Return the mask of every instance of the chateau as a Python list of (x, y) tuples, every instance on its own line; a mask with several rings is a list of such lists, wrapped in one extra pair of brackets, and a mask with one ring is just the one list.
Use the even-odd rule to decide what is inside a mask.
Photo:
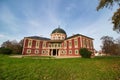
[(80, 48), (87, 48), (91, 51), (93, 52), (94, 51), (93, 42), (93, 38), (88, 37), (84, 35), (78, 34), (73, 35), (69, 37), (68, 38), (66, 32), (62, 29), (58, 27), (59, 28), (54, 29), (51, 34), (51, 38), (50, 39), (48, 38), (38, 36), (34, 36), (26, 37), (24, 39), (23, 49), (22, 54), (25, 55), (32, 55), (47, 56), (80, 56), (79, 52)]

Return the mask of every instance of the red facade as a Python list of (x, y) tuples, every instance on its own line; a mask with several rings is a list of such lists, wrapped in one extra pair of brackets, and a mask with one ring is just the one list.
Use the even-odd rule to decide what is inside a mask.
[(80, 56), (79, 53), (80, 48), (87, 48), (92, 51), (94, 50), (93, 45), (93, 39), (79, 34), (78, 34), (76, 35), (75, 35), (65, 39), (66, 40), (56, 40), (44, 39), (40, 39), (39, 37), (39, 40), (37, 36), (37, 38), (33, 36), (34, 37), (25, 37), (24, 40), (23, 50), (22, 54), (25, 55), (34, 55), (49, 56)]
[(24, 42), (22, 54), (25, 55), (33, 55), (48, 56), (80, 56), (79, 52), (80, 48), (87, 48), (92, 51), (94, 50), (93, 45), (93, 39), (89, 37), (79, 34), (77, 34), (69, 37), (68, 38), (66, 33), (63, 29), (59, 28), (56, 28), (56, 29), (52, 31), (51, 35), (51, 39), (50, 39), (43, 37), (36, 36), (26, 37), (24, 38)]

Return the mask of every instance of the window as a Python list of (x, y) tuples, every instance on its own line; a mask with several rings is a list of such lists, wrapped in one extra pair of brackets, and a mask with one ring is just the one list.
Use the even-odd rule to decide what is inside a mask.
[(89, 40), (87, 40), (86, 43), (87, 48), (89, 48)]
[(57, 40), (57, 36), (55, 36), (55, 40)]
[(57, 44), (55, 44), (55, 47), (57, 47)]
[(75, 47), (78, 47), (78, 40), (76, 39), (75, 38), (74, 43)]
[(90, 40), (88, 40), (87, 45), (88, 48), (90, 48)]
[(62, 47), (62, 44), (60, 44), (60, 47)]
[(62, 55), (64, 52), (62, 49), (61, 51)]
[(46, 51), (42, 50), (42, 54), (45, 54), (45, 52)]
[(46, 47), (46, 42), (43, 42), (43, 47)]
[(93, 48), (93, 42), (91, 40), (91, 48)]
[(46, 50), (46, 53), (48, 53), (48, 50)]
[(55, 37), (52, 38), (55, 39)]
[(86, 40), (87, 39), (83, 39), (83, 47), (86, 48), (87, 47)]
[(69, 48), (73, 47), (72, 46), (72, 41), (69, 41)]
[(54, 44), (52, 44), (52, 47), (54, 47)]
[(48, 53), (48, 50), (42, 50), (42, 54), (44, 54)]
[(60, 40), (60, 37), (57, 38)]
[(79, 54), (79, 51), (77, 50), (75, 50), (75, 54)]
[(31, 48), (32, 46), (32, 40), (29, 40), (28, 43), (28, 48)]
[(61, 54), (66, 54), (66, 50), (61, 50)]
[(31, 53), (31, 49), (27, 49), (27, 52), (25, 53), (30, 54)]
[(65, 41), (64, 43), (64, 47), (67, 47), (67, 43)]
[(64, 50), (64, 54), (66, 54), (66, 50)]
[(69, 50), (69, 54), (72, 54), (72, 50)]
[(36, 48), (39, 48), (39, 41), (36, 41)]
[(60, 47), (60, 44), (58, 44), (58, 47)]
[(49, 44), (49, 47), (51, 47), (51, 44)]
[(35, 54), (38, 54), (39, 52), (39, 50), (35, 50)]

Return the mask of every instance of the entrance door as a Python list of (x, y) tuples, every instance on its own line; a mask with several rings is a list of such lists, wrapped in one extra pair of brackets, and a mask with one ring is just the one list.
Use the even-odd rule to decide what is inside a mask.
[(57, 49), (53, 49), (53, 56), (57, 56), (58, 54), (58, 50)]

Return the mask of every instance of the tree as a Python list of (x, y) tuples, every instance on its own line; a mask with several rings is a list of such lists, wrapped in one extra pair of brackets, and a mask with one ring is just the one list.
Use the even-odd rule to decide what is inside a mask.
[(0, 46), (6, 48), (11, 48), (12, 44), (8, 39), (7, 41), (3, 42), (4, 43)]
[(15, 41), (17, 40), (9, 41), (10, 40), (3, 42), (4, 43), (0, 46), (3, 48), (7, 48), (12, 50), (12, 54), (21, 54), (22, 53), (22, 49), (23, 41), (22, 39), (20, 42)]
[(20, 55), (22, 53), (23, 45), (23, 39), (19, 41), (21, 42), (18, 43), (18, 50), (20, 51), (18, 51)]
[(115, 50), (115, 47), (113, 37), (106, 36), (102, 36), (104, 37), (101, 37), (102, 43), (102, 50), (105, 54), (106, 52), (106, 56), (108, 54), (113, 54)]
[(118, 32), (119, 34), (120, 32), (120, 0), (100, 0), (99, 3), (99, 5), (97, 7), (97, 12), (100, 8), (101, 9), (105, 7), (109, 8), (113, 7), (113, 5), (117, 4), (119, 8), (118, 8), (112, 17), (113, 29), (113, 30)]
[(0, 54), (8, 54), (6, 55), (12, 54), (12, 50), (8, 48), (1, 47), (0, 50)]
[(102, 43), (102, 47), (101, 45), (102, 51), (102, 52), (106, 53), (107, 56), (107, 54), (112, 55), (120, 55), (120, 37), (115, 40), (112, 38), (114, 37), (104, 36), (102, 38), (101, 36)]
[(116, 43), (117, 47), (116, 52), (117, 55), (120, 55), (120, 37), (116, 39)]

